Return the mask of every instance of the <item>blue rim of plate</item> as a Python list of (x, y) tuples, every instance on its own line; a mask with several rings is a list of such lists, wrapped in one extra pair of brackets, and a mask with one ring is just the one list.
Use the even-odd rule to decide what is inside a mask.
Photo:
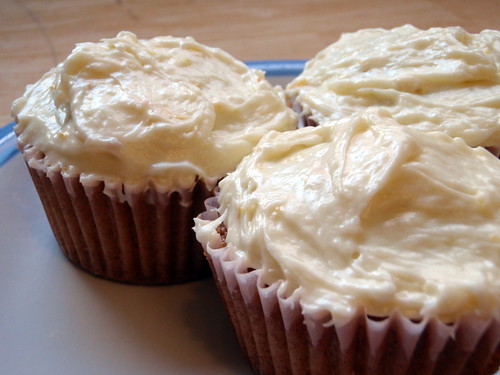
[[(304, 67), (305, 60), (257, 60), (255, 61), (249, 61), (245, 63), (251, 68), (265, 71), (267, 77), (276, 77), (295, 76), (301, 73)], [(0, 167), (7, 163), (18, 151), (16, 147), (16, 138), (13, 130), (14, 122), (12, 122), (0, 128)]]

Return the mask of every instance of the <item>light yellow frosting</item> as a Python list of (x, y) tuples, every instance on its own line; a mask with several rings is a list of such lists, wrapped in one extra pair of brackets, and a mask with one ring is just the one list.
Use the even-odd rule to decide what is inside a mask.
[(222, 50), (205, 46), (190, 38), (160, 37), (142, 41), (130, 32), (121, 32), (115, 38), (77, 45), (67, 59), (42, 77), (36, 84), (28, 86), (23, 96), (13, 103), (13, 113), (18, 123), (15, 128), (21, 145), (30, 145), (45, 155), (44, 165), (70, 176), (81, 175), (81, 182), (91, 184), (103, 179), (109, 187), (124, 183), (126, 189), (143, 190), (152, 184), (161, 190), (175, 190), (193, 187), (195, 179), (202, 178), (212, 188), (218, 180), (234, 169), (239, 162), (269, 130), (285, 131), (296, 128), (296, 115), (286, 107), (283, 90), (279, 87), (274, 87), (264, 78), (264, 72), (251, 69)]
[(439, 130), (447, 132), (451, 137), (461, 137), (471, 146), (500, 146), (500, 30), (485, 30), (477, 34), (468, 33), (460, 27), (438, 28), (419, 30), (410, 24), (390, 30), (380, 29), (365, 29), (357, 32), (343, 34), (339, 40), (323, 50), (307, 63), (303, 73), (286, 86), (289, 93), (301, 107), (304, 113), (320, 124), (331, 118), (338, 119), (369, 107), (386, 108), (400, 124), (407, 125), (426, 131)]
[(236, 169), (220, 182), (220, 218), (214, 221), (196, 220), (197, 237), (203, 243), (216, 243), (219, 236), (215, 229), (223, 222), (227, 228), (227, 243), (232, 259), (240, 259), (245, 266), (263, 270), (261, 284), (282, 282), (280, 294), (298, 293), (304, 311), (311, 315), (330, 312), (334, 322), (345, 322), (362, 308), (370, 315), (383, 317), (395, 310), (412, 319), (438, 318), (446, 322), (454, 322), (461, 314), (500, 315), (500, 161), (482, 148), (472, 149), (460, 139), (454, 139), (441, 132), (423, 132), (397, 124), (386, 112), (370, 111), (358, 116), (282, 134), (271, 132)]

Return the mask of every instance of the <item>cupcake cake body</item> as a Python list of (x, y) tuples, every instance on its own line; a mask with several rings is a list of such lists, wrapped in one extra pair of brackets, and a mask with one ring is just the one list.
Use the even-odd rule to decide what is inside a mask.
[[(498, 160), (482, 148), (475, 149), (440, 132), (429, 133), (401, 126), (386, 113), (368, 112), (341, 121), (285, 134), (270, 133), (238, 168), (220, 183), (219, 207), (196, 220), (197, 238), (204, 244), (241, 342), (255, 368), (263, 373), (362, 374), (492, 374), (499, 366), (500, 316), (500, 232)], [(249, 339), (248, 327), (258, 333)]]
[(331, 119), (339, 119), (370, 107), (385, 108), (401, 124), (427, 131), (441, 130), (453, 137), (461, 137), (470, 146), (498, 147), (500, 140), (500, 32), (496, 30), (485, 30), (477, 34), (469, 33), (459, 27), (435, 28), (420, 30), (410, 25), (389, 29), (366, 29), (342, 35), (340, 39), (320, 52), (307, 63), (303, 73), (287, 86), (288, 93), (307, 121), (313, 124), (320, 124)]
[[(122, 32), (115, 38), (77, 45), (67, 59), (42, 77), (36, 84), (28, 86), (23, 96), (14, 102), (13, 111), (17, 124), (15, 128), (19, 145), (32, 172), (52, 180), (58, 175), (68, 188), (70, 180), (87, 192), (80, 195), (83, 201), (93, 188), (101, 194), (107, 208), (100, 214), (93, 212), (92, 217), (106, 215), (124, 223), (111, 225), (112, 238), (101, 238), (97, 223), (91, 240), (85, 233), (74, 234), (83, 219), (76, 217), (81, 210), (73, 201), (70, 215), (64, 204), (44, 203), (44, 207), (50, 211), (58, 207), (50, 220), (54, 229), (57, 216), (69, 214), (76, 224), (59, 242), (67, 254), (78, 253), (70, 259), (92, 272), (109, 278), (135, 282), (163, 282), (171, 279), (168, 275), (159, 276), (141, 269), (134, 271), (108, 273), (108, 269), (115, 268), (121, 247), (126, 246), (139, 253), (157, 254), (161, 257), (182, 256), (184, 249), (195, 245), (195, 240), (181, 240), (176, 246), (156, 231), (173, 233), (176, 237), (191, 238), (189, 216), (195, 216), (204, 198), (210, 195), (218, 180), (234, 169), (243, 156), (248, 154), (261, 137), (270, 130), (286, 131), (295, 128), (295, 115), (284, 105), (283, 92), (269, 84), (261, 71), (252, 70), (223, 51), (200, 44), (190, 38), (158, 37), (148, 40), (140, 40), (132, 33)], [(88, 247), (94, 248), (100, 264), (92, 267)], [(133, 212), (138, 196), (145, 205), (145, 213)], [(159, 206), (172, 204), (185, 212), (157, 210)], [(111, 260), (101, 247), (107, 242), (115, 249)], [(70, 201), (78, 196), (72, 187), (66, 192)], [(147, 231), (148, 240), (142, 245), (140, 232)], [(180, 268), (172, 281), (184, 279)], [(142, 256), (128, 253), (127, 257), (141, 261)], [(123, 238), (120, 232), (132, 232), (128, 238)], [(115, 203), (123, 206), (119, 209), (109, 209)], [(127, 211), (127, 217), (122, 217), (116, 211)], [(139, 230), (146, 216), (147, 227)], [(83, 265), (79, 258), (89, 259)], [(153, 231), (150, 226), (159, 226)], [(146, 247), (155, 247), (150, 252)], [(172, 200), (176, 202), (160, 204)]]

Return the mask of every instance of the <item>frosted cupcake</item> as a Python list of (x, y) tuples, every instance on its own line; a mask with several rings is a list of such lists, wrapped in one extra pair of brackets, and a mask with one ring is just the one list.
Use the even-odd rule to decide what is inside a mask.
[(453, 137), (461, 137), (470, 146), (485, 146), (498, 156), (500, 141), (500, 30), (485, 30), (477, 34), (468, 33), (460, 27), (438, 28), (420, 30), (410, 25), (389, 29), (366, 29), (342, 35), (340, 39), (320, 52), (306, 64), (304, 71), (287, 86), (288, 95), (309, 125), (320, 124), (331, 119), (339, 119), (370, 107), (385, 108), (400, 124), (426, 131), (441, 130)]
[(271, 130), (284, 131), (296, 127), (296, 116), (286, 107), (282, 90), (271, 86), (265, 79), (263, 72), (250, 69), (223, 51), (202, 45), (190, 38), (159, 37), (142, 41), (130, 32), (120, 32), (116, 38), (77, 45), (65, 61), (47, 73), (36, 84), (28, 86), (23, 96), (15, 101), (12, 108), (18, 142), (60, 247), (72, 262), (95, 275), (119, 281), (135, 283), (171, 283), (197, 279), (209, 270), (192, 232), (192, 218), (202, 210), (204, 200), (211, 195), (218, 180), (234, 169), (244, 155), (249, 153), (262, 136)]
[(203, 245), (241, 345), (258, 374), (367, 374), (371, 375), (430, 374), (494, 374), (500, 363), (500, 161), (482, 148), (471, 148), (460, 139), (454, 139), (441, 132), (425, 132), (401, 126), (386, 114), (370, 111), (341, 121), (281, 134), (274, 132), (266, 136), (237, 169), (220, 182), (220, 195), (209, 200), (209, 210), (196, 219), (197, 237)]

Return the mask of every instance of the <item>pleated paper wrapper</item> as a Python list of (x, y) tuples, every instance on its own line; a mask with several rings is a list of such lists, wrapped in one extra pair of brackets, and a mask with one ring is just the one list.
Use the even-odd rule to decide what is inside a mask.
[[(500, 321), (496, 318), (483, 319), (475, 316), (465, 316), (453, 324), (445, 324), (436, 319), (432, 319), (415, 322), (395, 312), (384, 319), (369, 317), (361, 308), (348, 323), (341, 325), (330, 324), (331, 319), (328, 313), (314, 315), (324, 317), (317, 318), (304, 314), (300, 306), (300, 299), (296, 293), (286, 297), (279, 294), (280, 281), (267, 286), (260, 280), (261, 270), (248, 269), (241, 259), (232, 260), (228, 254), (232, 253), (222, 237), (217, 241), (203, 245), (217, 285), (242, 349), (256, 374), (337, 375), (492, 375), (500, 368)], [(210, 221), (217, 217), (217, 213), (212, 210), (199, 215), (201, 219)]]
[(160, 192), (151, 188), (146, 191), (127, 194), (124, 200), (123, 186), (116, 187), (117, 191), (112, 194), (105, 190), (104, 181), (93, 184), (82, 184), (78, 176), (69, 177), (58, 171), (48, 171), (43, 162), (43, 157), (31, 148), (25, 146), (22, 150), (31, 176), (54, 234), (62, 251), (71, 262), (94, 275), (120, 282), (142, 284), (168, 284), (179, 283), (206, 277), (211, 273), (200, 244), (196, 240), (193, 230), (193, 220), (204, 208), (204, 200), (213, 194), (200, 179), (193, 188), (178, 192)]

